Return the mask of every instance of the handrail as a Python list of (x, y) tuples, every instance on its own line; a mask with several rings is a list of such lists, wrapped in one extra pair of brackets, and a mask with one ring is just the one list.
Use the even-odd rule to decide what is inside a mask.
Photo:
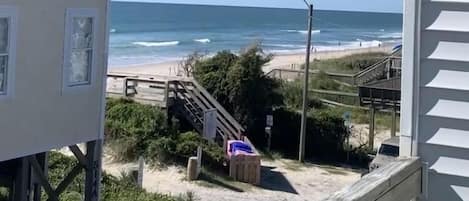
[[(200, 97), (195, 94), (183, 84), (180, 81), (179, 83), (189, 95), (194, 99), (196, 104), (203, 110), (211, 109), (209, 108), (212, 107), (212, 106), (207, 103), (208, 102), (201, 97)], [(224, 124), (227, 124), (225, 120), (221, 117), (218, 115), (216, 115), (220, 118), (217, 118), (218, 123), (220, 123), (217, 125), (223, 126), (220, 128), (224, 135), (225, 135), (229, 134), (234, 135), (232, 134), (236, 132), (232, 130), (227, 128), (228, 127)], [(231, 130), (231, 134), (230, 132)]]
[[(279, 68), (275, 68), (273, 69), (272, 69), (266, 73), (265, 74), (265, 75), (270, 77), (272, 73), (273, 74), (276, 71), (290, 72), (295, 73), (304, 73), (304, 70), (285, 69)], [(324, 73), (330, 76), (334, 76), (343, 77), (351, 78), (355, 75), (354, 74), (338, 73), (330, 72), (326, 72)], [(312, 74), (317, 74), (321, 72), (320, 70), (313, 70), (308, 73)]]
[(389, 58), (385, 58), (380, 61), (376, 63), (371, 66), (370, 66), (364, 70), (359, 72), (354, 75), (354, 77), (360, 77), (374, 70), (384, 64), (390, 60)]
[(309, 91), (316, 93), (324, 94), (329, 95), (348, 96), (351, 97), (359, 97), (358, 93), (339, 92), (339, 91), (322, 90), (316, 89), (310, 89)]
[[(364, 70), (359, 72), (358, 73), (354, 75), (355, 84), (358, 85), (366, 84), (363, 82), (368, 82), (363, 80), (364, 77), (372, 72), (380, 72), (384, 74), (387, 67), (388, 67), (387, 64), (389, 64), (394, 61), (398, 61), (402, 60), (402, 58), (397, 56), (392, 55), (378, 62)], [(394, 69), (393, 66), (389, 66), (389, 68)], [(399, 69), (401, 68), (397, 68), (395, 69)], [(368, 79), (370, 77), (369, 75)]]
[(191, 81), (194, 85), (201, 93), (203, 95), (212, 103), (213, 103), (216, 109), (219, 110), (222, 115), (230, 121), (228, 122), (232, 122), (237, 129), (241, 132), (244, 132), (244, 128), (231, 116), (231, 114), (226, 111), (223, 106), (222, 106), (210, 95), (211, 94), (195, 80)]
[(401, 158), (396, 161), (388, 164), (373, 171), (355, 183), (341, 190), (323, 201), (386, 201), (390, 200), (407, 201), (412, 200), (419, 197), (422, 191), (422, 164), (418, 158)]
[[(237, 137), (236, 135), (238, 132), (234, 126), (234, 125), (226, 121), (228, 120), (224, 118), (218, 114), (221, 111), (217, 110), (217, 115), (217, 119), (222, 127), (223, 132), (230, 133), (231, 135), (231, 137)], [(195, 96), (201, 100), (203, 104), (209, 106), (210, 108), (214, 108), (213, 103), (204, 96), (203, 96), (199, 90), (195, 88), (197, 90), (194, 90), (195, 94), (193, 95)]]

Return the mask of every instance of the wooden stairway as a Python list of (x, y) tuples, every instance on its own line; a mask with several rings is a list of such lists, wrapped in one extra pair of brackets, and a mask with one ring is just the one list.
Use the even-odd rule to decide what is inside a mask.
[(396, 55), (400, 54), (400, 51), (397, 51), (390, 56), (385, 58), (373, 65), (361, 71), (354, 75), (354, 86), (362, 86), (367, 84), (371, 82), (383, 79), (389, 79), (392, 77), (399, 76), (400, 70), (400, 65), (401, 61), (401, 57)]
[(199, 133), (203, 133), (204, 115), (204, 111), (214, 109), (217, 111), (217, 136), (224, 140), (242, 140), (242, 135), (245, 131), (243, 127), (220, 105), (210, 93), (195, 80), (185, 81), (178, 80), (173, 82), (175, 85), (173, 88), (175, 96), (175, 107), (179, 114), (181, 114), (186, 120), (190, 122)]

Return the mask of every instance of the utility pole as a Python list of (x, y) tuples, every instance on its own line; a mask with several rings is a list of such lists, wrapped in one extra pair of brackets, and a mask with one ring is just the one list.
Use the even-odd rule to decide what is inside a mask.
[(306, 0), (304, 0), (306, 4), (308, 7), (308, 27), (306, 57), (304, 77), (303, 98), (302, 114), (301, 123), (300, 139), (299, 154), (299, 162), (303, 163), (304, 162), (305, 154), (305, 147), (307, 119), (308, 100), (309, 72), (310, 63), (311, 45), (312, 32), (313, 14), (313, 4), (309, 4)]

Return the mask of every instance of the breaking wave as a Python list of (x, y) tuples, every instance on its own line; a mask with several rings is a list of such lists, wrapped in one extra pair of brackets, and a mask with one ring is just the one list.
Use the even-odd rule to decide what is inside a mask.
[(147, 47), (155, 47), (172, 46), (176, 46), (180, 44), (180, 42), (178, 41), (167, 41), (163, 42), (134, 42), (131, 44)]
[(212, 41), (210, 39), (206, 38), (202, 39), (194, 39), (195, 42), (204, 43), (209, 43)]

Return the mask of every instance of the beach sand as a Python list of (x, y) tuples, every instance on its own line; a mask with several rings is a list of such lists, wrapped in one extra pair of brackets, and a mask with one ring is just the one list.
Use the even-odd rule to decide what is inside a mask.
[[(172, 62), (167, 62), (155, 64), (149, 64), (137, 65), (129, 66), (117, 67), (110, 66), (108, 72), (114, 74), (132, 74), (149, 75), (172, 76), (178, 76), (178, 67), (181, 61), (170, 61)], [(338, 58), (355, 54), (377, 52), (390, 52), (393, 46), (384, 46), (380, 47), (373, 47), (330, 51), (312, 52), (311, 61), (325, 59), (329, 59)], [(283, 54), (275, 55), (272, 61), (264, 67), (264, 71), (268, 72), (273, 69), (299, 69), (300, 65), (305, 62), (305, 56), (304, 52), (299, 54)]]

